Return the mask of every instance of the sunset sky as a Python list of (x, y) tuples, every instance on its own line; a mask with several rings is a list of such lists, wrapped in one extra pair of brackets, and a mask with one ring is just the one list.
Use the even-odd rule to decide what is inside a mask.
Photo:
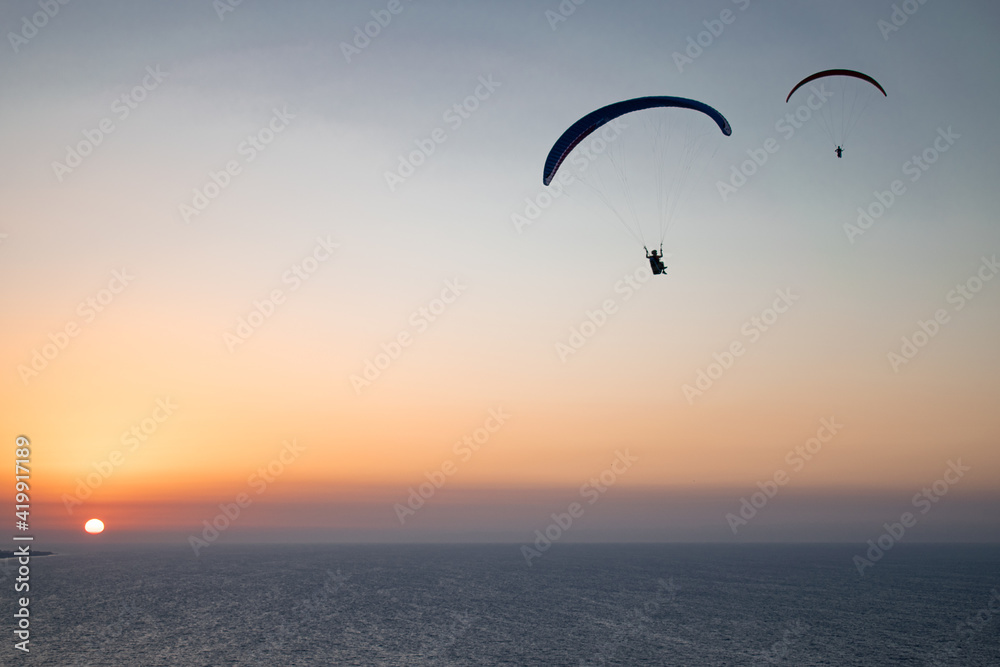
[[(0, 429), (12, 452), (17, 435), (30, 437), (32, 526), (41, 542), (184, 542), (240, 497), (250, 500), (217, 541), (528, 541), (576, 500), (586, 508), (564, 541), (858, 541), (874, 538), (956, 462), (968, 468), (920, 520), (907, 540), (995, 541), (1000, 507), (1000, 307), (997, 139), (997, 5), (986, 0), (923, 4), (893, 24), (893, 2), (623, 1), (244, 2), (226, 12), (207, 0), (68, 3), (31, 31), (38, 3), (16, 0), (0, 8), (5, 44), (0, 51), (0, 311), (4, 312)], [(669, 275), (650, 278), (642, 249), (576, 192), (555, 199), (528, 225), (516, 223), (543, 191), (542, 166), (552, 144), (577, 118), (608, 103), (651, 94), (699, 99), (725, 113), (733, 129), (686, 197), (667, 238)], [(833, 67), (863, 70), (886, 86), (861, 119), (842, 161), (815, 122), (784, 138), (775, 125), (797, 106), (784, 97), (803, 76)], [(788, 481), (735, 536), (724, 516), (782, 471)], [(723, 198), (717, 184), (772, 138), (778, 148), (743, 187)], [(577, 352), (560, 355), (559, 346), (609, 299), (615, 310)], [(746, 349), (700, 396), (684, 390), (736, 341)], [(860, 235), (844, 229), (898, 180), (902, 186), (885, 213)], [(434, 153), (400, 182), (385, 176), (437, 131)], [(675, 58), (725, 11), (731, 20), (690, 63)], [(936, 333), (905, 363), (890, 362), (921, 324)], [(783, 294), (792, 303), (765, 332), (745, 333)], [(618, 460), (614, 481), (590, 505), (582, 488)], [(400, 514), (413, 490), (444, 479), (416, 511)], [(916, 178), (908, 162), (930, 150), (938, 159)], [(826, 441), (808, 462), (793, 452), (820, 434)], [(360, 49), (355, 36), (378, 17), (386, 24)], [(476, 108), (463, 116), (449, 110), (479, 92)], [(108, 526), (100, 537), (82, 532), (91, 516)], [(78, 162), (67, 151), (82, 143), (98, 144)]]

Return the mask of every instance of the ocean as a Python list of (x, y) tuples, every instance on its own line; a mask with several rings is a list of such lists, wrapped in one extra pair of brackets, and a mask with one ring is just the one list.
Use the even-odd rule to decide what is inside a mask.
[[(195, 557), (190, 549), (150, 546), (92, 551), (80, 546), (32, 560), (30, 654), (15, 650), (9, 628), (0, 664), (57, 666), (319, 666), (501, 665), (520, 666), (656, 665), (685, 666), (776, 665), (802, 666), (949, 665), (997, 667), (1000, 657), (1000, 546), (897, 545), (861, 576), (851, 559), (864, 550), (859, 545), (604, 545), (558, 544), (528, 565), (518, 545), (213, 545)], [(10, 561), (2, 572), (6, 592), (14, 588)]]

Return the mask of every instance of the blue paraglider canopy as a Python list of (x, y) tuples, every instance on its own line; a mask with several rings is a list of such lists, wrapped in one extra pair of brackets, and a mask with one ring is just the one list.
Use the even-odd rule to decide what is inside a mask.
[(576, 122), (560, 136), (550, 151), (545, 162), (543, 182), (546, 186), (550, 184), (560, 166), (572, 150), (590, 134), (605, 124), (625, 114), (656, 107), (674, 107), (690, 109), (706, 114), (715, 121), (724, 135), (729, 136), (733, 132), (725, 117), (715, 109), (701, 102), (685, 98), (665, 96), (651, 96), (623, 101), (606, 106), (588, 114)]

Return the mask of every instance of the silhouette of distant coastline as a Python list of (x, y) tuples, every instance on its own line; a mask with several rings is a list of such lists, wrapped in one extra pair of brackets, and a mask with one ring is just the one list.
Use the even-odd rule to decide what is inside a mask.
[[(0, 550), (0, 559), (13, 558), (18, 555), (11, 551)], [(54, 552), (40, 551), (31, 551), (29, 556), (41, 556), (54, 555)]]

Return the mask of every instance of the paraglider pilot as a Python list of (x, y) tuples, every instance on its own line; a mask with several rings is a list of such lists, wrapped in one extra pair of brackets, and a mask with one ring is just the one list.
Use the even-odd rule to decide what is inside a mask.
[(839, 146), (835, 149), (835, 153), (836, 153), (838, 158), (842, 158), (842, 156), (843, 150), (841, 146)]
[(659, 252), (654, 249), (651, 253), (644, 245), (644, 250), (646, 250), (646, 256), (650, 262), (651, 269), (654, 275), (665, 273), (666, 266), (662, 262), (662, 243)]

